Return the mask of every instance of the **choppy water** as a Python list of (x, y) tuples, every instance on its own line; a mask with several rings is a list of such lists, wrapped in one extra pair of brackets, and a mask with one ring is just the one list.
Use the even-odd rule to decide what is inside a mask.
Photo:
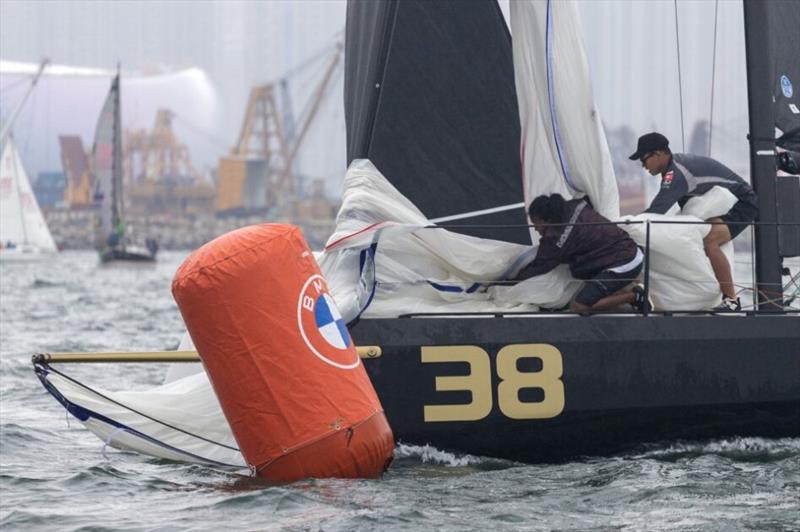
[[(382, 481), (312, 480), (275, 488), (229, 471), (165, 461), (107, 448), (73, 419), (44, 390), (33, 374), (29, 356), (38, 351), (157, 350), (177, 347), (183, 326), (169, 290), (171, 277), (184, 254), (165, 252), (156, 266), (99, 266), (94, 252), (65, 252), (48, 263), (0, 266), (0, 528), (11, 530), (342, 530), (800, 530), (800, 439), (743, 439), (675, 444), (636, 454), (553, 465), (528, 465), (446, 453), (430, 448), (399, 446), (395, 463)], [(115, 389), (145, 388), (160, 383), (166, 368), (155, 365), (103, 365), (72, 366), (69, 373)]]

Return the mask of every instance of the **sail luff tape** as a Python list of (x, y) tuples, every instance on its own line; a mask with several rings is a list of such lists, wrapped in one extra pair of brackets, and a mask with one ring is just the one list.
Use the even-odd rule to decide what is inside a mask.
[[(39, 353), (32, 357), (33, 363), (51, 363), (60, 362), (79, 363), (126, 362), (130, 363), (141, 362), (199, 362), (200, 359), (196, 351), (159, 351), (155, 352), (98, 352), (94, 353), (80, 352)], [(382, 356), (382, 348), (378, 346), (357, 346), (356, 350), (361, 359), (373, 359)]]

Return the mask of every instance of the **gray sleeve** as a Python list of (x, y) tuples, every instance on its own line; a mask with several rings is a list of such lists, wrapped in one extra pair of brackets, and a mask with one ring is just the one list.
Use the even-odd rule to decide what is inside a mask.
[(644, 212), (649, 213), (665, 214), (670, 208), (684, 196), (688, 194), (688, 184), (686, 179), (681, 171), (675, 168), (662, 177), (661, 188), (649, 206)]

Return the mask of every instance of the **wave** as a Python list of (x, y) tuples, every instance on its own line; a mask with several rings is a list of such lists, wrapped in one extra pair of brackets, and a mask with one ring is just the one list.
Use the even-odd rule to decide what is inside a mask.
[(678, 442), (670, 444), (665, 447), (647, 449), (643, 453), (632, 456), (636, 458), (652, 458), (670, 461), (707, 455), (717, 455), (739, 461), (772, 461), (794, 456), (800, 456), (800, 438), (784, 438), (774, 439), (758, 437), (735, 437), (727, 439), (699, 442)]

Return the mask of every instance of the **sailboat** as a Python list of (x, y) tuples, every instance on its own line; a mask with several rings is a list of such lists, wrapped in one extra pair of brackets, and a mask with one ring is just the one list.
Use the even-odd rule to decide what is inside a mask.
[(3, 149), (0, 159), (0, 261), (19, 261), (38, 260), (57, 253), (57, 248), (31, 187), (30, 183), (12, 136), (9, 136)]
[(35, 87), (49, 61), (45, 59), (41, 63), (39, 68), (23, 98), (19, 102), (0, 132), (0, 148), (3, 152), (0, 156), (0, 260), (5, 262), (37, 260), (51, 255), (57, 252), (57, 248), (31, 187), (30, 182), (11, 133), (13, 124), (28, 97)]
[(92, 158), (95, 181), (95, 202), (98, 213), (95, 231), (95, 246), (102, 262), (123, 261), (151, 262), (155, 261), (158, 248), (157, 240), (149, 237), (140, 242), (135, 239), (125, 221), (125, 211), (122, 157), (121, 109), (120, 102), (120, 76), (119, 71), (112, 81), (111, 86), (96, 126)]
[[(781, 210), (776, 198), (775, 109), (797, 103), (796, 96), (781, 90), (781, 76), (795, 77), (800, 46), (783, 35), (763, 40), (771, 28), (794, 28), (800, 24), (800, 4), (745, 1), (754, 184), (761, 200), (761, 221), (756, 230), (761, 308), (727, 317), (708, 311), (720, 294), (707, 288), (709, 271), (700, 248), (686, 247), (693, 255), (660, 250), (661, 238), (691, 226), (675, 225), (663, 231), (669, 219), (628, 219), (649, 255), (644, 279), (667, 310), (642, 315), (623, 312), (586, 316), (549, 310), (569, 301), (571, 281), (558, 270), (523, 295), (505, 292), (505, 301), (486, 286), (528, 253), (534, 242), (524, 214), (529, 197), (546, 192), (589, 196), (596, 208), (614, 220), (617, 207), (608, 151), (594, 104), (573, 1), (511, 2), (514, 44), (496, 1), (473, 1), (467, 11), (454, 3), (398, 0), (347, 4), (345, 101), (349, 168), (337, 227), (319, 261), (356, 345), (380, 347), (362, 358), (398, 441), (526, 462), (544, 462), (623, 452), (656, 442), (745, 436), (800, 437), (800, 319), (772, 294), (781, 281), (781, 257), (792, 256), (791, 223), (777, 230)], [(116, 392), (78, 381), (52, 363), (53, 356), (34, 356), (35, 372), (47, 390), (96, 435), (112, 445), (166, 458), (241, 467), (245, 464), (200, 365), (152, 390)], [(707, 277), (682, 281), (686, 307), (670, 308), (664, 263)], [(187, 336), (177, 352), (163, 360), (197, 360)], [(783, 126), (784, 135), (797, 135), (797, 129)], [(796, 176), (780, 186), (798, 187)], [(694, 243), (702, 238), (685, 229)]]

